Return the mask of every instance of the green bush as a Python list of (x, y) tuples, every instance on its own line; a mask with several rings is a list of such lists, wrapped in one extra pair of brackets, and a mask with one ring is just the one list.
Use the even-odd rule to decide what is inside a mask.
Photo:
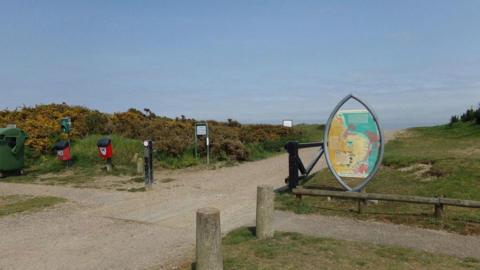
[[(148, 139), (153, 139), (155, 150), (159, 152), (161, 156), (169, 160), (176, 159), (183, 159), (187, 155), (191, 155), (191, 150), (194, 144), (194, 126), (196, 122), (194, 119), (189, 119), (182, 115), (181, 118), (172, 119), (155, 115), (150, 109), (146, 108), (143, 112), (136, 109), (130, 109), (125, 112), (119, 112), (111, 115), (79, 106), (71, 106), (64, 104), (51, 104), (32, 107), (25, 107), (12, 111), (5, 110), (0, 112), (0, 127), (10, 123), (15, 123), (29, 134), (27, 144), (32, 151), (32, 156), (39, 155), (34, 153), (46, 154), (51, 152), (52, 144), (61, 139), (67, 139), (67, 135), (60, 132), (59, 120), (64, 117), (71, 116), (73, 128), (69, 138), (81, 144), (73, 148), (93, 145), (91, 134), (115, 134), (122, 137), (141, 141)], [(264, 151), (278, 151), (289, 138), (298, 137), (302, 134), (295, 129), (287, 128), (276, 125), (243, 125), (231, 118), (226, 122), (208, 121), (210, 133), (212, 159), (241, 161), (250, 159), (247, 145), (254, 144), (261, 144)], [(80, 153), (77, 157), (79, 163), (85, 162), (84, 157), (91, 161), (92, 151), (82, 156), (83, 149), (73, 149)], [(200, 146), (200, 151), (205, 152), (205, 146), (203, 142)]]
[(473, 122), (477, 124), (480, 124), (480, 103), (477, 108), (477, 109), (472, 108), (468, 109), (459, 117), (455, 115), (451, 117), (450, 122), (450, 126), (451, 126), (457, 122), (461, 121), (462, 122)]

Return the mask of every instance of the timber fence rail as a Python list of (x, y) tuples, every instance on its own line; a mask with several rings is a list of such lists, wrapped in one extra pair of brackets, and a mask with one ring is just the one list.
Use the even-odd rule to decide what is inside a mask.
[(291, 191), (299, 198), (302, 196), (320, 196), (350, 199), (364, 201), (371, 200), (386, 201), (401, 202), (421, 204), (430, 204), (435, 206), (435, 216), (438, 218), (442, 218), (443, 212), (443, 206), (451, 206), (473, 208), (480, 208), (480, 201), (467, 200), (446, 198), (442, 197), (427, 197), (404, 195), (389, 194), (369, 193), (353, 192), (335, 191), (301, 188), (296, 188)]

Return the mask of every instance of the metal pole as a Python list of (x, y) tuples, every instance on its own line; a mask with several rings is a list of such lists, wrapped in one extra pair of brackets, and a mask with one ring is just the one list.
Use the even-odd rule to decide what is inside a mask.
[(209, 139), (208, 134), (206, 140), (207, 156), (207, 164), (211, 163), (210, 162), (209, 146)]
[(206, 128), (206, 140), (207, 156), (207, 164), (208, 166), (210, 162), (209, 145), (210, 145), (209, 138), (209, 131), (208, 124), (209, 123), (205, 122)]
[(285, 147), (289, 154), (289, 170), (288, 185), (290, 189), (294, 188), (298, 185), (299, 179), (298, 157), (298, 142), (296, 141), (291, 141), (286, 144)]
[(153, 144), (151, 140), (145, 140), (144, 143), (145, 152), (144, 155), (145, 173), (144, 171), (145, 179), (145, 186), (147, 189), (151, 188), (151, 187), (153, 183), (153, 154), (152, 156), (153, 148)]
[(68, 131), (67, 134), (68, 147), (70, 148), (70, 158), (71, 159), (67, 160), (67, 168), (69, 168), (71, 164), (69, 163), (71, 163), (72, 155), (72, 147), (70, 137), (70, 131)]
[(197, 130), (197, 124), (195, 124), (194, 129), (194, 144), (195, 158), (198, 159), (198, 145)]
[(113, 159), (109, 158), (106, 160), (106, 168), (107, 172), (111, 172), (113, 167), (112, 160)]

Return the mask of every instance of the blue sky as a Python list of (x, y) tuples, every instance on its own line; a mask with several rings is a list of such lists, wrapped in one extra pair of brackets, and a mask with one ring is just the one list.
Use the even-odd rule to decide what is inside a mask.
[(148, 107), (158, 114), (173, 117), (181, 114), (199, 119), (237, 119), (243, 122), (266, 122), (277, 123), (286, 118), (299, 122), (324, 122), (337, 102), (348, 93), (355, 93), (370, 103), (386, 126), (393, 127), (436, 124), (448, 121), (450, 116), (480, 102), (480, 1), (19, 1), (0, 1), (0, 107), (12, 109), (22, 105), (57, 102), (88, 106), (106, 112), (121, 111), (131, 107), (142, 109)]

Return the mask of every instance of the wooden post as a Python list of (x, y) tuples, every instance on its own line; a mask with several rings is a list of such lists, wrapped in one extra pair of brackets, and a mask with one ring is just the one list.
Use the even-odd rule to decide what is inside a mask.
[(256, 237), (259, 239), (265, 239), (273, 237), (274, 233), (273, 223), (274, 211), (274, 194), (272, 186), (265, 185), (257, 186), (257, 197), (256, 220)]
[[(368, 203), (366, 199), (360, 199), (356, 202), (358, 202), (358, 212), (359, 214), (363, 214), (365, 211), (368, 205)], [(366, 192), (365, 188), (362, 188), (360, 192), (362, 193), (366, 193)]]
[(144, 173), (144, 159), (142, 158), (137, 158), (137, 174), (143, 175)]
[(434, 205), (434, 215), (437, 220), (441, 220), (443, 219), (444, 209), (444, 205), (440, 202), (444, 197), (445, 196), (442, 195), (438, 196), (439, 200), (439, 202), (438, 203)]
[(223, 270), (223, 260), (221, 244), (220, 210), (214, 208), (204, 208), (197, 210), (196, 219), (196, 270)]
[(436, 219), (441, 220), (443, 218), (444, 208), (443, 204), (435, 204), (434, 213)]

